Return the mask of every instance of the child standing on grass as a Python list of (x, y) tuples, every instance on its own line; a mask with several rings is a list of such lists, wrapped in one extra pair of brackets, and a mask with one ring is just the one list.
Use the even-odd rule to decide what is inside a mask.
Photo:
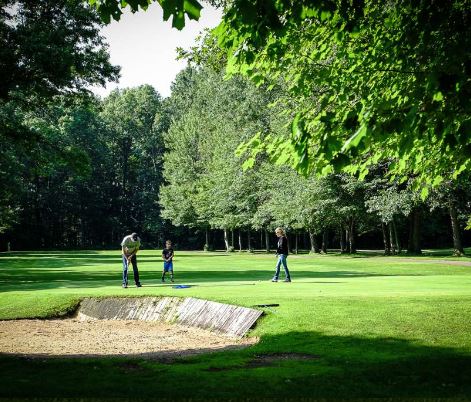
[(170, 278), (171, 282), (174, 282), (173, 271), (173, 261), (174, 251), (172, 247), (172, 242), (169, 240), (166, 241), (166, 246), (163, 250), (162, 253), (162, 257), (164, 261), (164, 263), (161, 282), (165, 282), (165, 273), (168, 272), (170, 273)]

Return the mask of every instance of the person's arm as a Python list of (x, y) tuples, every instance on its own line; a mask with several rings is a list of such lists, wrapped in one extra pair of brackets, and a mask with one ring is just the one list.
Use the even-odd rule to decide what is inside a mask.
[(134, 255), (136, 255), (139, 250), (139, 245), (130, 255), (128, 258), (130, 261), (131, 259)]

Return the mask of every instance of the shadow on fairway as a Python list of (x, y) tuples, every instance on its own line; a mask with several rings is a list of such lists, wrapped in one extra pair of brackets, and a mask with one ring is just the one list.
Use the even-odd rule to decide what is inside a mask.
[[(119, 261), (114, 263), (115, 267), (105, 270), (98, 268), (94, 270), (89, 269), (82, 271), (76, 262), (68, 267), (62, 260), (62, 263), (56, 261), (57, 266), (52, 269), (48, 266), (38, 266), (34, 268), (16, 268), (12, 266), (0, 269), (0, 282), (2, 291), (19, 291), (61, 288), (95, 288), (109, 285), (113, 281), (120, 285), (121, 279), (121, 266)], [(249, 282), (260, 281), (265, 282), (270, 280), (273, 274), (272, 270), (245, 270), (231, 271), (223, 269), (207, 271), (202, 270), (194, 271), (176, 270), (176, 280), (180, 283), (184, 282), (187, 284), (207, 282), (216, 286), (220, 282)], [(293, 280), (318, 279), (324, 278), (329, 279), (335, 278), (343, 279), (396, 276), (390, 275), (349, 271), (329, 271), (325, 272), (305, 271), (293, 271)], [(151, 272), (140, 269), (140, 278), (144, 285), (149, 282), (157, 287), (161, 277), (160, 265), (156, 270)], [(130, 269), (130, 281), (133, 282), (132, 269)], [(315, 281), (321, 284), (331, 282)]]
[[(60, 288), (98, 288), (115, 283), (118, 287), (121, 281), (122, 269), (121, 259), (119, 255), (105, 255), (100, 252), (89, 252), (12, 253), (3, 254), (0, 260), (0, 282), (2, 291), (36, 290)], [(243, 265), (234, 266), (224, 263), (211, 265), (218, 268), (208, 270), (196, 268), (188, 271), (185, 267), (189, 258), (215, 256), (225, 257), (229, 255), (224, 253), (212, 254), (179, 255), (178, 260), (182, 259), (182, 264), (175, 267), (176, 278), (179, 283), (203, 283), (216, 284), (222, 282), (251, 282), (260, 281), (264, 282), (270, 280), (273, 274), (273, 264), (265, 260), (259, 263), (253, 262), (249, 266), (257, 265), (260, 269), (245, 269)], [(305, 283), (334, 283), (336, 279), (352, 279), (374, 277), (414, 276), (422, 276), (427, 274), (416, 271), (392, 273), (380, 273), (350, 270), (328, 270), (316, 271), (315, 262), (313, 268), (298, 270), (295, 265), (291, 267), (293, 281), (301, 280)], [(162, 260), (156, 255), (143, 255), (138, 257), (138, 262), (142, 282), (157, 286), (161, 276)], [(205, 266), (198, 259), (198, 265)], [(133, 281), (131, 272), (129, 281)], [(323, 282), (322, 279), (333, 280)]]
[(471, 397), (471, 357), (452, 349), (418, 345), (406, 340), (394, 338), (382, 338), (370, 339), (352, 336), (329, 336), (314, 332), (289, 332), (284, 334), (263, 336), (259, 344), (248, 349), (204, 355), (167, 362), (157, 362), (138, 355), (133, 358), (39, 359), (0, 357), (0, 374), (3, 380), (0, 397), (13, 397), (138, 398), (145, 398), (173, 400), (185, 399), (198, 400), (222, 400), (242, 398), (281, 400), (297, 400), (301, 398), (372, 398), (467, 398)]

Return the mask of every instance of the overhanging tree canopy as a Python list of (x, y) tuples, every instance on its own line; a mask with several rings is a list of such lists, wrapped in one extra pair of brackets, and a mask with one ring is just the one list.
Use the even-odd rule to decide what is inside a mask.
[[(384, 159), (393, 160), (389, 172), (400, 176), (415, 175), (427, 193), (426, 186), (439, 184), (446, 177), (456, 177), (471, 166), (470, 72), (471, 68), (470, 2), (457, 0), (435, 1), (418, 1), (398, 0), (384, 4), (376, 1), (354, 2), (347, 1), (299, 2), (277, 1), (236, 1), (226, 9), (223, 21), (216, 31), (220, 45), (228, 50), (228, 73), (245, 73), (258, 82), (270, 83), (281, 78), (288, 83), (292, 96), (296, 97), (296, 114), (292, 126), (292, 137), (288, 141), (276, 138), (249, 146), (252, 156), (274, 143), (274, 156), (279, 158), (291, 155), (290, 161), (301, 171), (323, 173), (342, 170), (366, 175), (369, 167)], [(242, 13), (249, 3), (251, 14)]]
[[(423, 196), (427, 195), (427, 187), (440, 184), (445, 178), (458, 176), (471, 166), (471, 96), (471, 35), (470, 28), (471, 2), (467, 0), (396, 0), (391, 2), (336, 0), (234, 0), (225, 2), (223, 21), (215, 31), (220, 46), (228, 51), (227, 69), (230, 74), (239, 73), (246, 74), (259, 83), (273, 83), (276, 79), (286, 81), (296, 102), (291, 139), (270, 138), (252, 142), (247, 146), (252, 156), (263, 150), (271, 149), (273, 157), (289, 161), (303, 172), (329, 173), (333, 170), (367, 174), (368, 168), (383, 159), (394, 160), (390, 167), (391, 174), (405, 177), (412, 174), (423, 188)], [(167, 12), (179, 14), (188, 1), (158, 1)], [(148, 1), (131, 1), (132, 8)], [(118, 7), (117, 0), (107, 2)]]

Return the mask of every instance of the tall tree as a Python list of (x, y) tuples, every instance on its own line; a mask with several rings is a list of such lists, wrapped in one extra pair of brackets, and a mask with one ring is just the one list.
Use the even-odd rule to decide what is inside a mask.
[(163, 142), (162, 133), (158, 130), (163, 128), (159, 121), (162, 116), (162, 99), (155, 89), (148, 85), (144, 85), (133, 89), (115, 90), (104, 100), (103, 109), (100, 116), (104, 120), (108, 133), (109, 152), (115, 168), (108, 179), (116, 189), (117, 206), (118, 210), (113, 212), (119, 217), (121, 230), (135, 230), (155, 237), (159, 229), (158, 190), (162, 180), (161, 172), (163, 152)]
[[(57, 126), (58, 121), (51, 109), (57, 109), (51, 97), (66, 94), (86, 97), (88, 85), (104, 84), (107, 80), (117, 80), (119, 69), (110, 64), (106, 46), (99, 32), (102, 24), (95, 12), (80, 1), (55, 1), (45, 0), (38, 3), (18, 0), (6, 0), (1, 3), (0, 16), (0, 70), (2, 74), (0, 85), (0, 141), (1, 145), (0, 168), (2, 175), (8, 176), (7, 185), (0, 190), (0, 232), (6, 230), (15, 222), (19, 222), (23, 196), (29, 187), (31, 178), (37, 172), (48, 171), (54, 159), (74, 161), (74, 157), (65, 156), (72, 148), (58, 149), (62, 145), (61, 130)], [(30, 159), (33, 154), (38, 157), (34, 160)]]
[(19, 93), (29, 94), (34, 93), (43, 96), (48, 96), (60, 93), (68, 93), (86, 90), (89, 85), (103, 85), (109, 80), (117, 80), (119, 69), (110, 64), (106, 45), (100, 31), (102, 24), (96, 12), (79, 0), (68, 0), (31, 2), (22, 0), (4, 0), (1, 5), (0, 18), (0, 71), (2, 71), (2, 79), (0, 85), (0, 99), (9, 99)]
[(456, 256), (463, 256), (465, 253), (462, 241), (462, 237), (461, 233), (465, 222), (465, 216), (470, 214), (471, 211), (467, 202), (471, 197), (471, 184), (468, 176), (468, 180), (462, 180), (455, 182), (445, 182), (435, 189), (428, 201), (431, 211), (440, 210), (445, 210), (449, 216), (453, 247), (453, 254)]

